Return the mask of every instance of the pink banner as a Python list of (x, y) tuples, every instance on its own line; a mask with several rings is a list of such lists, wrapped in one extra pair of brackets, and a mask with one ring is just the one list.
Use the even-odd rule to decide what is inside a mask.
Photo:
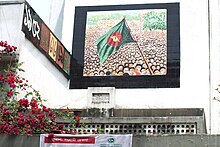
[(79, 135), (63, 134), (41, 134), (40, 139), (40, 147), (88, 147), (86, 146), (91, 147), (132, 147), (132, 134), (113, 135), (111, 134), (83, 134)]

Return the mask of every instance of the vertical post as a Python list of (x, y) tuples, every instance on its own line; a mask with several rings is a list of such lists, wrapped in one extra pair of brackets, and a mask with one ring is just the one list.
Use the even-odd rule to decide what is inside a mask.
[(137, 42), (138, 41), (135, 41), (137, 45), (139, 51), (143, 59), (149, 70), (151, 75), (153, 75), (153, 72), (148, 63), (144, 56), (144, 55), (139, 46)]
[[(153, 75), (153, 72), (148, 63), (144, 56), (144, 55), (139, 46), (136, 40), (135, 42), (137, 45), (139, 51), (142, 57), (142, 58), (147, 66), (149, 70), (151, 75)], [(133, 34), (132, 36), (131, 30), (128, 25), (126, 21), (125, 17), (124, 17), (126, 25), (130, 31), (130, 33), (133, 39), (134, 39)]]

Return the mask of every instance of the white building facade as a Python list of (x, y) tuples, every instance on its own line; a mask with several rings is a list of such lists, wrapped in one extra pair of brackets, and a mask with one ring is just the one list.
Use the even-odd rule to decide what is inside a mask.
[[(183, 1), (177, 0), (156, 0), (126, 1), (83, 0), (76, 1), (68, 0), (57, 1), (53, 0), (49, 1), (45, 8), (36, 5), (33, 0), (29, 0), (28, 2), (59, 39), (70, 53), (72, 52), (73, 31), (75, 6), (117, 5), (132, 4), (172, 3), (179, 3), (180, 10), (180, 87), (176, 88), (143, 88), (115, 89), (114, 104), (114, 109), (145, 109), (178, 108), (203, 108), (205, 111), (207, 130), (209, 134), (216, 134), (220, 133), (220, 96), (217, 90), (220, 80), (220, 42), (220, 32), (219, 13), (220, 2), (217, 0), (187, 0)], [(66, 107), (78, 109), (86, 109), (90, 107), (88, 103), (88, 89), (69, 89), (69, 81), (29, 40), (25, 38), (24, 34), (21, 30), (24, 6), (23, 1), (17, 1), (12, 4), (7, 1), (0, 1), (0, 39), (6, 41), (19, 47), (19, 60), (24, 63), (22, 67), (25, 71), (23, 74), (36, 89), (39, 90), (43, 98), (47, 100), (46, 105), (53, 108), (64, 108)], [(43, 1), (37, 3), (43, 3)]]

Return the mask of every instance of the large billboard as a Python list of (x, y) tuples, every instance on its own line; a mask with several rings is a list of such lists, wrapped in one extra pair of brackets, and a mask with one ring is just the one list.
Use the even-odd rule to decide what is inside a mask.
[(71, 81), (70, 88), (82, 88), (102, 86), (106, 87), (129, 88), (167, 88), (180, 87), (180, 45), (179, 22), (179, 3), (165, 3), (163, 4), (149, 4), (102, 6), (84, 6), (76, 7), (75, 12), (73, 47), (72, 52), (73, 56), (71, 68)]

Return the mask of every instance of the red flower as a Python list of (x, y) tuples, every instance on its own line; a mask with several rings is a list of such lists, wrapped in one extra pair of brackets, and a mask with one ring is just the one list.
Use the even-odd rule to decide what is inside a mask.
[(81, 125), (79, 121), (77, 121), (76, 126), (79, 127)]
[(19, 133), (19, 129), (17, 127), (13, 129), (13, 133), (17, 135)]
[(45, 114), (42, 113), (38, 115), (41, 120), (44, 116), (45, 118)]
[(54, 114), (51, 112), (49, 112), (49, 116), (52, 116)]
[(29, 105), (28, 99), (20, 99), (18, 102), (20, 106), (23, 106), (27, 108)]
[(5, 116), (9, 114), (11, 113), (8, 111), (6, 111), (3, 113)]
[(32, 108), (36, 108), (34, 109), (38, 108), (37, 101), (36, 100), (32, 100), (30, 103), (30, 106), (31, 104)]
[(80, 117), (79, 116), (75, 116), (73, 117), (77, 120), (76, 125), (78, 128), (81, 124), (80, 123)]
[(6, 72), (8, 73), (5, 75), (10, 76), (13, 74), (11, 72)]
[(22, 120), (18, 118), (17, 121), (19, 125), (23, 124), (23, 121)]
[(43, 125), (39, 125), (39, 126), (42, 130), (44, 127)]
[(43, 111), (48, 112), (49, 112), (50, 108), (45, 108), (47, 107), (43, 106)]
[(24, 118), (24, 115), (22, 113), (18, 112), (18, 117), (20, 118)]
[(4, 81), (5, 79), (3, 75), (4, 74), (0, 74), (0, 81)]
[(15, 84), (11, 83), (10, 86), (11, 88), (15, 88), (17, 86)]
[(38, 121), (35, 117), (32, 121), (34, 125), (35, 124), (39, 122)]
[(53, 138), (54, 137), (54, 133), (52, 133), (48, 134), (49, 139), (50, 138)]
[(58, 124), (58, 129), (61, 130), (64, 128), (64, 124)]
[(53, 121), (55, 121), (56, 115), (54, 114), (53, 113), (51, 117), (50, 115), (50, 120)]
[(60, 109), (64, 112), (66, 112), (66, 109), (62, 108)]
[(30, 135), (34, 133), (32, 131), (28, 131), (27, 134), (31, 134)]
[(74, 118), (78, 120), (76, 121), (80, 121), (80, 117), (75, 115)]
[(13, 93), (12, 91), (8, 91), (7, 94), (8, 97), (10, 97), (14, 94)]

